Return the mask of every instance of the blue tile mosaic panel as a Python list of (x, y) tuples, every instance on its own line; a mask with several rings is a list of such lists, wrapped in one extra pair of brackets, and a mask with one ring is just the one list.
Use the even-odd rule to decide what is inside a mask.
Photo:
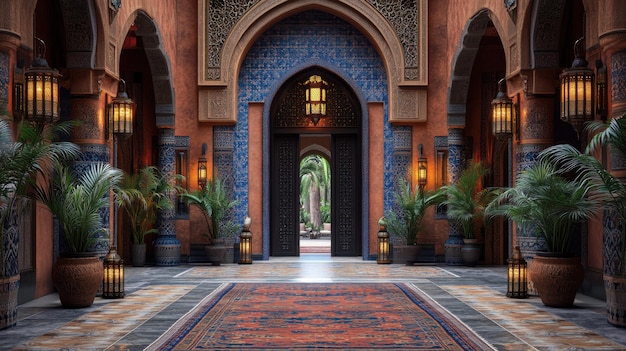
[[(238, 92), (238, 123), (233, 127), (234, 137), (233, 175), (235, 194), (240, 203), (234, 217), (244, 219), (248, 206), (247, 194), (248, 190), (248, 115), (248, 102), (263, 102), (268, 106), (271, 102), (277, 89), (294, 74), (309, 67), (321, 66), (335, 73), (354, 86), (357, 94), (363, 98), (362, 104), (371, 101), (383, 102), (388, 107), (388, 84), (384, 65), (376, 50), (363, 34), (350, 24), (333, 15), (317, 11), (310, 11), (297, 14), (278, 23), (261, 35), (257, 41), (249, 50), (240, 70)], [(394, 172), (398, 172), (393, 155), (394, 146), (393, 130), (400, 127), (392, 127), (388, 122), (387, 107), (385, 113), (385, 184), (388, 184)], [(399, 171), (405, 172), (407, 161), (403, 158), (396, 159), (401, 163)], [(269, 155), (264, 155), (264, 164), (269, 162)], [(367, 177), (367, 169), (362, 176)]]

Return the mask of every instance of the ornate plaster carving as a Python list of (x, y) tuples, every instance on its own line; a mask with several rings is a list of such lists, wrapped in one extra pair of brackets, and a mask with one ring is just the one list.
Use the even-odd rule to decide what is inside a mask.
[[(198, 71), (200, 120), (211, 121), (201, 112), (208, 112), (208, 105), (220, 105), (220, 109), (214, 111), (224, 112), (228, 117), (216, 119), (215, 122), (219, 123), (225, 120), (236, 122), (236, 93), (238, 68), (245, 56), (246, 51), (261, 33), (278, 21), (300, 11), (311, 10), (319, 10), (331, 13), (351, 23), (367, 36), (380, 53), (381, 58), (385, 61), (389, 83), (390, 101), (399, 101), (393, 95), (397, 93), (400, 86), (426, 86), (427, 79), (427, 0), (411, 0), (399, 2), (391, 2), (379, 0), (355, 1), (342, 0), (327, 2), (320, 2), (316, 0), (291, 1), (285, 0), (243, 0), (233, 1), (211, 0), (199, 0), (199, 67)], [(223, 90), (218, 96), (226, 98), (221, 102), (209, 103), (205, 100), (217, 95), (216, 90)], [(399, 109), (393, 105), (389, 114), (395, 114)]]

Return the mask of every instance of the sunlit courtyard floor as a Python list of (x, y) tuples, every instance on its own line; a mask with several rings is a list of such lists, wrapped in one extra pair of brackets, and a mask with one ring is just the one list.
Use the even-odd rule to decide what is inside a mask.
[[(604, 302), (579, 294), (573, 308), (559, 309), (545, 307), (536, 295), (526, 299), (510, 299), (505, 296), (506, 267), (463, 267), (440, 265), (408, 266), (395, 264), (380, 265), (373, 261), (364, 261), (359, 258), (335, 258), (326, 253), (302, 253), (300, 257), (272, 258), (267, 261), (256, 261), (250, 265), (224, 264), (220, 266), (198, 265), (183, 265), (172, 267), (126, 267), (126, 298), (113, 300), (97, 297), (93, 306), (85, 309), (62, 309), (57, 294), (52, 294), (19, 306), (19, 321), (17, 326), (0, 332), (0, 350), (142, 350), (156, 339), (208, 294), (225, 282), (409, 282), (428, 294), (435, 300), (490, 343), (501, 350), (626, 350), (626, 330), (613, 327), (606, 322)], [(322, 245), (321, 239), (313, 245)]]

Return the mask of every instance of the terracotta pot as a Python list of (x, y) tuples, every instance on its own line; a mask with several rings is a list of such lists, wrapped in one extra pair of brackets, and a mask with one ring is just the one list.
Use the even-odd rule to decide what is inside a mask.
[(58, 292), (62, 305), (67, 308), (81, 308), (91, 306), (99, 289), (103, 279), (103, 264), (97, 256), (90, 257), (59, 257), (52, 270), (52, 279), (55, 287)]
[(533, 280), (536, 289), (544, 305), (552, 307), (569, 307), (573, 305), (578, 290), (581, 286), (584, 278), (584, 269), (580, 261), (580, 257), (562, 257), (537, 253), (529, 265), (528, 272), (529, 278)]

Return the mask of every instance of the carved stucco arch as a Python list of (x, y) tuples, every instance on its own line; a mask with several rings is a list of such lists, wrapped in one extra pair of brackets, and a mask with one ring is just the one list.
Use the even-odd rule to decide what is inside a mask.
[(75, 0), (60, 0), (60, 6), (61, 14), (63, 18), (62, 23), (64, 24), (66, 55), (66, 66), (68, 69), (81, 68), (93, 69), (96, 65), (97, 23), (96, 16), (96, 12), (93, 1)]
[[(159, 30), (154, 20), (147, 15), (143, 10), (136, 11), (128, 18), (124, 28), (128, 29), (133, 22), (137, 25), (136, 35), (142, 37), (143, 48), (148, 61), (153, 82), (153, 86), (155, 105), (156, 123), (157, 127), (174, 127), (175, 118), (174, 99), (174, 90), (172, 86), (171, 68), (168, 56), (162, 43), (162, 38)], [(120, 51), (117, 55), (117, 61), (119, 62)]]
[(567, 0), (537, 0), (533, 3), (530, 27), (530, 65), (532, 69), (549, 68), (559, 68), (560, 64), (560, 43), (562, 24), (564, 11)]
[[(300, 12), (315, 10), (323, 11), (338, 16), (360, 30), (370, 41), (379, 54), (387, 72), (390, 102), (405, 101), (410, 98), (425, 103), (426, 99), (425, 90), (409, 89), (402, 88), (426, 87), (427, 81), (427, 51), (426, 47), (427, 13), (427, 1), (418, 0), (420, 29), (423, 33), (419, 42), (420, 58), (420, 80), (405, 80), (405, 62), (403, 46), (388, 21), (367, 2), (351, 2), (337, 1), (321, 2), (317, 0), (289, 1), (285, 0), (261, 1), (246, 12), (233, 28), (224, 43), (221, 54), (220, 79), (212, 80), (206, 78), (203, 57), (199, 59), (198, 83), (200, 87), (199, 92), (199, 121), (236, 123), (237, 88), (239, 69), (249, 49), (263, 32), (279, 21)], [(415, 106), (403, 106), (402, 111), (409, 110), (409, 114), (424, 114), (424, 116), (403, 116), (408, 113), (397, 113), (402, 118), (425, 118), (425, 110)], [(399, 107), (393, 105), (389, 112), (390, 120), (394, 118)], [(203, 33), (200, 33), (201, 47), (203, 46)]]
[(465, 27), (461, 36), (461, 42), (457, 49), (453, 58), (451, 69), (450, 86), (448, 92), (447, 115), (448, 127), (465, 127), (466, 106), (471, 74), (475, 58), (479, 48), (480, 42), (491, 19), (489, 10), (484, 9), (480, 11), (469, 20)]

